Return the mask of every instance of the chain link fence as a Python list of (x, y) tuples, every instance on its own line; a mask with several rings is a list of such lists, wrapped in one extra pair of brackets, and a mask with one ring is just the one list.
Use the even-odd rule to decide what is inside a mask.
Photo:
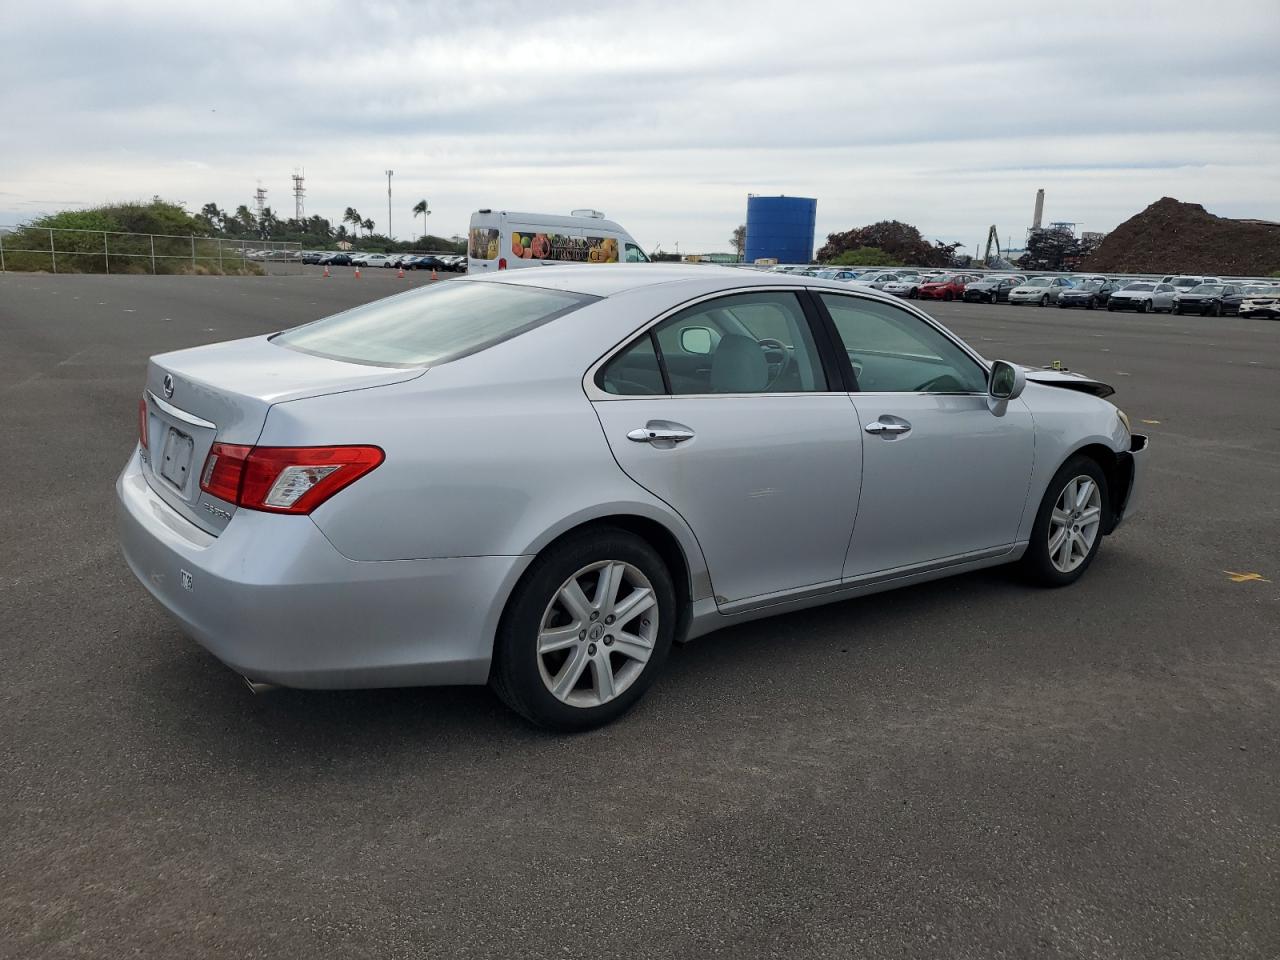
[(249, 275), (284, 272), (300, 268), (300, 243), (293, 242), (214, 238), (26, 226), (0, 227), (0, 272), (42, 272), (59, 273)]

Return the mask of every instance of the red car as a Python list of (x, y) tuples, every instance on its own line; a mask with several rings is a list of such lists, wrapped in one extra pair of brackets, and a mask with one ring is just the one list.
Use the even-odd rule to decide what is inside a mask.
[(965, 289), (965, 284), (975, 278), (965, 275), (944, 275), (921, 285), (919, 289), (919, 298), (924, 299), (929, 299), (950, 301), (961, 298)]

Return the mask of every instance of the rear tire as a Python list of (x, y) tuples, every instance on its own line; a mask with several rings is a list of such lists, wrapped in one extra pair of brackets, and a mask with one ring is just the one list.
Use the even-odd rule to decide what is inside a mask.
[[(1056, 473), (1046, 489), (1032, 529), (1029, 545), (1020, 562), (1022, 572), (1033, 582), (1050, 587), (1066, 586), (1078, 580), (1093, 561), (1103, 539), (1103, 522), (1109, 514), (1110, 504), (1105, 474), (1098, 462), (1085, 455), (1076, 455), (1069, 459)], [(1063, 510), (1061, 505), (1071, 484), (1076, 484), (1076, 499), (1085, 501), (1070, 510)]]
[[(649, 543), (632, 533), (613, 527), (601, 527), (570, 536), (539, 555), (521, 579), (508, 602), (496, 638), (490, 684), (500, 700), (536, 725), (565, 732), (586, 730), (613, 721), (638, 701), (662, 667), (672, 643), (677, 610), (675, 589), (665, 563)], [(646, 591), (653, 601), (630, 614), (625, 604), (634, 597), (644, 600)]]

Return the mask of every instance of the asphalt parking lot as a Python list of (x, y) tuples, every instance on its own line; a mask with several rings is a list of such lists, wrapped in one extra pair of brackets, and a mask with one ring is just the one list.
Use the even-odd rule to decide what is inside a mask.
[(1056, 360), (1116, 385), (1116, 401), (1152, 439), (1139, 514), (1107, 540), (1087, 577), (1066, 591), (1032, 590), (999, 569), (741, 626), (678, 648), (648, 698), (615, 726), (565, 738), (531, 730), (481, 688), (251, 695), (232, 674), (178, 632), (123, 565), (114, 544), (113, 481), (132, 447), (145, 358), (155, 352), (278, 329), (427, 280), (371, 270), (359, 281), (340, 275), (225, 278), (0, 275), (0, 672), (0, 956), (7, 957), (920, 957), (1277, 957), (1280, 944), (1280, 323), (954, 304), (929, 308), (986, 355), (1041, 365)]

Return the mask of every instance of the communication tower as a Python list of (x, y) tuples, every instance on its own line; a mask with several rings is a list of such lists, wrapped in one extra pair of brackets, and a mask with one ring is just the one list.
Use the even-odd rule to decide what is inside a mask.
[(292, 178), (294, 186), (293, 191), (295, 199), (295, 220), (302, 222), (305, 218), (305, 210), (304, 197), (305, 193), (304, 180), (305, 170), (295, 170)]

